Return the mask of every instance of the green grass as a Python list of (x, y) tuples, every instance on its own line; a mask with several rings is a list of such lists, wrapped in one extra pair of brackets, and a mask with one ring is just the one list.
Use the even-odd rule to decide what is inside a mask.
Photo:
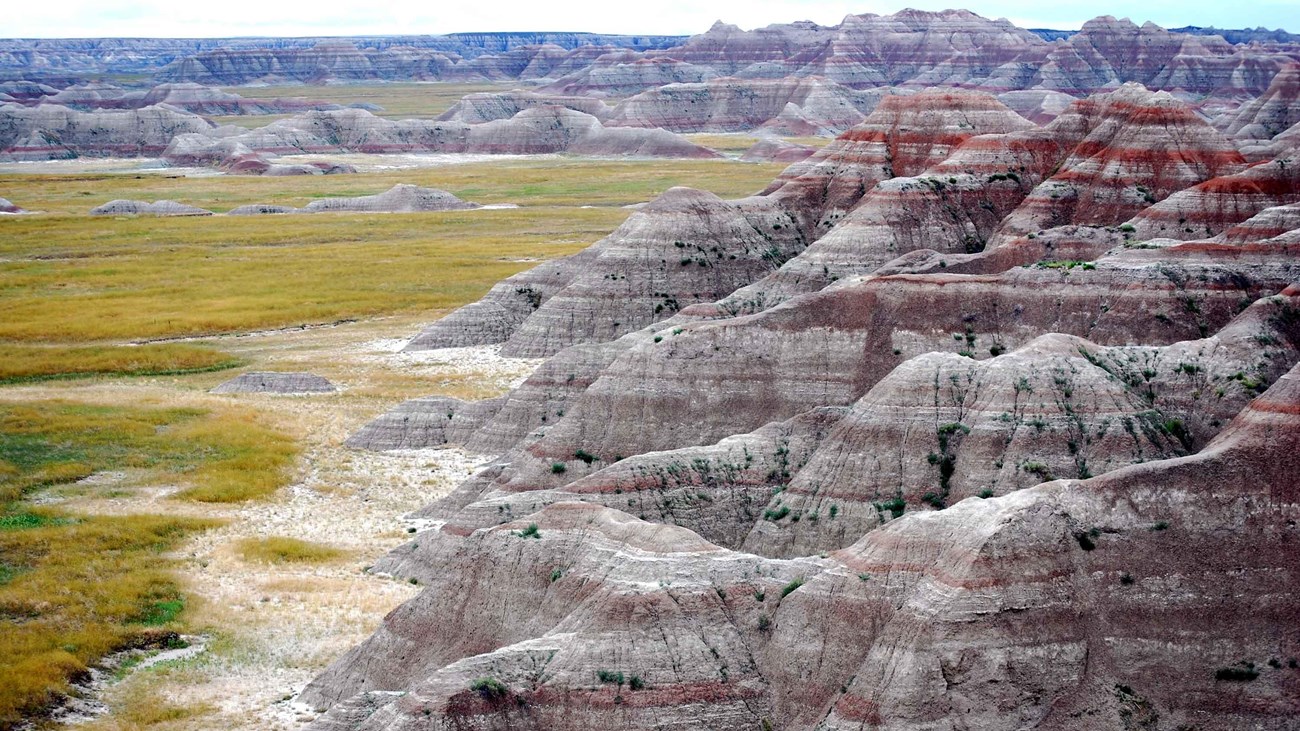
[[(218, 334), (398, 313), (441, 311), (476, 299), (496, 282), (543, 259), (570, 254), (605, 236), (631, 213), (622, 205), (647, 200), (677, 183), (701, 187), (730, 198), (751, 193), (765, 185), (779, 167), (715, 161), (599, 161), (568, 159), (504, 161), (387, 173), (295, 179), (231, 177), (171, 179), (158, 176), (95, 175), (0, 176), (0, 185), (29, 209), (47, 211), (49, 215), (12, 217), (0, 221), (0, 343), (83, 343)], [(298, 216), (286, 218), (95, 219), (84, 215), (88, 209), (111, 198), (174, 199), (218, 210), (259, 201), (301, 206), (314, 198), (378, 193), (399, 181), (431, 185), (483, 203), (515, 202), (519, 209), (419, 214)]]
[(273, 536), (264, 538), (248, 538), (240, 540), (236, 545), (236, 549), (245, 561), (276, 564), (291, 563), (311, 564), (328, 562), (342, 557), (344, 552), (323, 544), (287, 537)]
[(216, 525), (211, 521), (149, 515), (87, 516), (32, 502), (34, 492), (75, 481), (103, 470), (131, 470), (144, 485), (177, 482), (188, 486), (179, 495), (202, 500), (231, 500), (264, 495), (284, 484), (297, 449), (291, 440), (239, 411), (212, 413), (194, 409), (109, 407), (57, 401), (0, 405), (0, 604), (0, 728), (35, 713), (67, 688), (67, 680), (107, 653), (144, 640), (153, 632), (178, 628), (186, 605), (162, 555), (191, 532)]
[[(208, 502), (230, 502), (268, 495), (284, 483), (298, 450), (290, 438), (261, 424), (248, 412), (233, 410), (216, 414), (193, 409), (128, 409), (55, 401), (18, 404), (0, 404), (0, 504), (17, 502), (29, 491), (56, 484), (72, 482), (101, 470), (144, 469), (187, 486), (178, 496)], [(8, 517), (21, 514), (10, 510)]]
[(9, 345), (0, 344), (0, 384), (7, 384), (99, 376), (148, 376), (189, 374), (233, 368), (243, 363), (237, 358), (210, 347), (186, 344), (150, 344), (136, 347), (116, 346), (82, 346), (76, 347)]

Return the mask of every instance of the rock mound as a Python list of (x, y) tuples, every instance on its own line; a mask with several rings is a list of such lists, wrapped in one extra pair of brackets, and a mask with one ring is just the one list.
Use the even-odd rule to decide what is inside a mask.
[(305, 372), (251, 372), (240, 375), (213, 388), (211, 392), (220, 394), (239, 393), (295, 394), (332, 393), (338, 390), (331, 382), (320, 376)]
[(168, 200), (162, 200), (151, 203), (145, 201), (125, 200), (120, 199), (106, 203), (91, 210), (89, 215), (98, 216), (123, 215), (135, 215), (169, 217), (198, 216), (208, 216), (213, 215), (212, 211)]
[(816, 154), (818, 148), (778, 139), (763, 139), (755, 143), (741, 156), (741, 160), (749, 162), (776, 162), (793, 163), (800, 162)]
[(477, 204), (465, 201), (446, 191), (407, 184), (398, 184), (381, 194), (351, 198), (330, 198), (313, 201), (302, 210), (309, 213), (332, 212), (400, 212), (404, 213), (455, 210), (467, 210), (481, 207)]
[(3, 198), (0, 198), (0, 213), (11, 214), (23, 213), (24, 210), (7, 199)]

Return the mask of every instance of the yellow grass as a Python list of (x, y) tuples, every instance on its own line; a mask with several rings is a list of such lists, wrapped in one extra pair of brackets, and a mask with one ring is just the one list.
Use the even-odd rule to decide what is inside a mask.
[[(507, 82), (457, 83), (429, 82), (377, 83), (321, 85), (296, 84), (255, 87), (228, 87), (226, 91), (253, 99), (301, 98), (345, 105), (357, 103), (369, 103), (383, 107), (382, 111), (373, 112), (378, 116), (393, 118), (431, 118), (439, 116), (467, 94), (479, 92), (502, 92), (521, 87), (520, 81)], [(221, 117), (216, 120), (223, 121), (231, 118)], [(246, 120), (257, 117), (242, 117)]]
[(241, 557), (246, 561), (264, 563), (321, 563), (334, 560), (344, 555), (342, 551), (323, 544), (283, 536), (273, 536), (264, 538), (246, 538), (237, 542), (236, 549)]
[(212, 371), (235, 367), (242, 363), (239, 359), (210, 347), (187, 344), (151, 344), (137, 347), (117, 346), (76, 346), (72, 347), (9, 345), (0, 344), (0, 384), (96, 376), (117, 376), (174, 375)]
[[(27, 207), (52, 214), (0, 219), (0, 341), (65, 343), (194, 336), (326, 322), (391, 313), (444, 310), (475, 299), (496, 282), (543, 259), (572, 253), (603, 237), (630, 214), (622, 205), (646, 200), (676, 184), (688, 184), (735, 198), (762, 188), (779, 167), (716, 161), (599, 161), (568, 159), (507, 161), (352, 176), (326, 176), (292, 180), (233, 177), (168, 179), (155, 176), (0, 176), (0, 186)], [(170, 198), (219, 210), (258, 201), (300, 206), (317, 197), (374, 194), (402, 181), (442, 188), (483, 203), (515, 202), (519, 209), (414, 214), (156, 219), (91, 219), (83, 213), (110, 198)]]

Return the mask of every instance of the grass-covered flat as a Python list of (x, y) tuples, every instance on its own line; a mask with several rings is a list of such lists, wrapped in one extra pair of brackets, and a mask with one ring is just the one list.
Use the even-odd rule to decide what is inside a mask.
[(265, 496), (284, 483), (297, 450), (291, 440), (242, 412), (216, 413), (187, 408), (139, 408), (96, 406), (68, 402), (0, 403), (0, 727), (41, 710), (72, 676), (108, 652), (157, 637), (158, 630), (176, 629), (186, 602), (162, 555), (189, 533), (215, 525), (207, 520), (156, 515), (83, 515), (33, 501), (48, 489), (72, 489), (72, 484), (96, 474), (120, 473), (125, 490), (174, 483), (177, 498), (221, 502)]
[[(615, 161), (574, 159), (499, 161), (356, 175), (279, 178), (96, 175), (0, 176), (0, 189), (26, 208), (46, 213), (0, 219), (0, 311), (0, 342), (77, 343), (196, 336), (326, 322), (400, 312), (443, 310), (474, 300), (496, 282), (543, 259), (572, 253), (606, 235), (630, 214), (625, 205), (646, 200), (676, 184), (703, 187), (727, 198), (752, 193), (771, 177), (776, 166), (717, 161)], [(415, 214), (320, 214), (303, 216), (103, 219), (86, 216), (88, 209), (113, 198), (172, 199), (221, 211), (254, 201), (299, 206), (317, 198), (374, 194), (400, 182), (439, 187), (478, 203), (516, 203), (520, 208)]]

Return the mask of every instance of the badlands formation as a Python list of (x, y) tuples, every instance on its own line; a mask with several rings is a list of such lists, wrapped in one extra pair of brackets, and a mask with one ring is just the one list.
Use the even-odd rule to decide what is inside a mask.
[[(752, 197), (728, 201), (694, 189), (672, 188), (591, 248), (512, 277), (410, 340), (409, 351), (499, 343), (503, 356), (547, 359), (518, 389), (489, 401), (417, 398), (376, 419), (348, 441), (360, 450), (458, 446), (497, 459), (417, 515), (428, 527), (373, 568), (425, 588), (305, 689), (299, 699), (324, 712), (312, 729), (506, 728), (877, 729), (1291, 729), (1300, 715), (1300, 562), (1295, 551), (1300, 485), (1300, 153), (1285, 145), (1269, 160), (1242, 154), (1240, 139), (1273, 142), (1288, 119), (1294, 70), (1257, 82), (1261, 100), (1243, 105), (1238, 123), (1213, 125), (1180, 95), (1130, 82), (1060, 105), (1045, 95), (1026, 107), (1056, 107), (1041, 127), (986, 91), (929, 89), (880, 96), (866, 117)], [(1024, 58), (1039, 42), (1006, 28), (1007, 59)], [(1058, 48), (1052, 77), (1087, 88)], [(764, 46), (732, 46), (750, 65), (771, 63)], [(477, 97), (454, 113), (491, 115), (490, 99)], [(717, 58), (718, 47), (700, 43), (683, 64)], [(1177, 73), (1151, 60), (1147, 81)]]
[[(790, 163), (762, 192), (732, 201), (686, 187), (671, 187), (590, 248), (509, 277), (474, 302), (411, 334), (406, 355), (473, 346), (541, 364), (517, 387), (491, 400), (419, 397), (378, 416), (347, 439), (354, 450), (462, 448), (486, 465), (411, 517), (413, 536), (371, 568), (421, 590), (300, 692), (318, 731), (424, 729), (1126, 729), (1296, 729), (1300, 710), (1300, 43), (1287, 33), (1162, 28), (1103, 17), (1075, 32), (1031, 31), (964, 11), (904, 12), (745, 30), (721, 23), (690, 39), (528, 37), (437, 38), (154, 49), (156, 82), (217, 84), (290, 79), (514, 79), (529, 88), (467, 96), (438, 119), (389, 120), (364, 109), (312, 109), (252, 130), (218, 125), (174, 106), (105, 107), (78, 89), (79, 109), (39, 99), (69, 92), (30, 79), (3, 87), (13, 102), (0, 106), (0, 155), (9, 160), (128, 154), (265, 175), (286, 153), (499, 153), (719, 157), (680, 133), (747, 131), (762, 137), (745, 156)], [(445, 192), (401, 185), (380, 195), (318, 201), (299, 211), (267, 202), (231, 214), (474, 208)], [(219, 388), (231, 392), (324, 392), (311, 373), (253, 373)], [(103, 61), (96, 48), (10, 42), (7, 54), (67, 51), (70, 66)], [(206, 214), (172, 202), (112, 201), (104, 213)], [(820, 149), (784, 137), (831, 137)]]
[[(208, 41), (0, 41), (0, 157), (0, 161), (62, 159), (80, 156), (159, 157), (177, 165), (214, 164), (234, 173), (263, 174), (278, 155), (294, 152), (556, 153), (704, 158), (714, 153), (671, 134), (749, 132), (767, 136), (835, 136), (865, 121), (884, 99), (938, 87), (985, 90), (1029, 122), (1045, 125), (1081, 98), (1137, 83), (1152, 91), (1167, 91), (1221, 130), (1251, 161), (1271, 159), (1297, 140), (1300, 39), (1284, 32), (1166, 29), (1107, 16), (1088, 21), (1078, 32), (1028, 30), (962, 10), (931, 12), (908, 10), (891, 15), (850, 15), (834, 27), (799, 21), (746, 31), (723, 22), (694, 37), (606, 36), (583, 34), (471, 34), (377, 38)], [(379, 119), (373, 105), (344, 108), (304, 98), (252, 99), (210, 87), (221, 85), (360, 82), (368, 81), (514, 82), (517, 90), (471, 94), (438, 119)], [(213, 124), (207, 116), (293, 114), (258, 130)], [(98, 80), (95, 73), (151, 73), (149, 85), (128, 90)], [(795, 152), (758, 151), (759, 159), (795, 160)]]

